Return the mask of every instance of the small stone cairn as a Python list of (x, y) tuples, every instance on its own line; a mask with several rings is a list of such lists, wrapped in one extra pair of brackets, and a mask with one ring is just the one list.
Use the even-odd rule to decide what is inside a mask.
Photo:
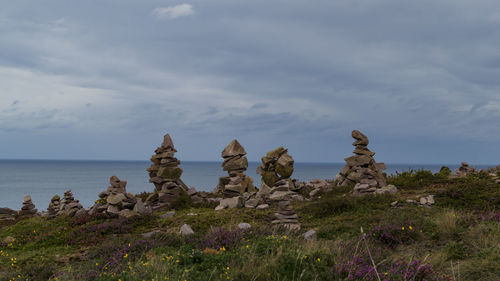
[(126, 192), (127, 181), (119, 179), (117, 176), (113, 175), (110, 179), (110, 185), (106, 190), (99, 193), (99, 199), (89, 212), (89, 214), (105, 214), (111, 217), (123, 217), (128, 218), (137, 216), (144, 213), (146, 210), (141, 199), (136, 197), (134, 194)]
[(355, 140), (352, 144), (355, 148), (353, 152), (355, 155), (345, 158), (346, 165), (335, 178), (335, 186), (346, 186), (355, 185), (353, 192), (353, 195), (355, 195), (393, 193), (397, 192), (397, 188), (392, 185), (387, 186), (385, 178), (382, 172), (385, 168), (385, 163), (377, 163), (373, 157), (376, 154), (367, 148), (369, 141), (367, 137), (358, 130), (352, 130), (352, 136)]
[(55, 217), (59, 211), (61, 206), (61, 202), (60, 197), (59, 195), (54, 195), (51, 199), (51, 201), (47, 209), (48, 215), (48, 217)]
[(457, 176), (460, 177), (466, 177), (472, 173), (476, 172), (475, 171), (475, 169), (471, 167), (470, 166), (467, 162), (461, 162), (461, 166), (455, 170)]
[(31, 197), (30, 195), (26, 195), (24, 198), (24, 201), (21, 210), (19, 211), (19, 215), (21, 218), (30, 217), (36, 215), (37, 211), (34, 204), (33, 205)]
[(149, 172), (150, 180), (154, 185), (155, 187), (154, 193), (146, 199), (146, 203), (150, 205), (156, 205), (156, 207), (163, 207), (174, 201), (182, 195), (180, 194), (187, 192), (188, 188), (180, 178), (182, 174), (182, 169), (178, 166), (181, 162), (173, 156), (177, 151), (169, 134), (165, 134), (163, 143), (155, 151), (155, 155), (151, 156), (152, 165), (146, 170)]
[(298, 189), (292, 179), (290, 178), (294, 170), (294, 159), (288, 154), (288, 150), (282, 147), (277, 148), (277, 149), (270, 151), (261, 159), (262, 163), (257, 169), (257, 173), (262, 176), (261, 187), (258, 194), (258, 197), (267, 197), (272, 200), (280, 201), (299, 193), (293, 192)]
[(245, 193), (253, 194), (257, 192), (257, 188), (253, 184), (253, 180), (249, 177), (245, 175), (245, 172), (248, 167), (248, 162), (245, 149), (241, 145), (235, 138), (224, 149), (221, 154), (225, 161), (222, 164), (223, 170), (228, 172), (229, 176), (219, 178), (219, 183), (215, 191), (216, 194), (222, 194), (224, 198), (230, 198), (242, 195)]
[(290, 201), (280, 201), (278, 204), (278, 211), (279, 212), (275, 213), (276, 220), (272, 220), (272, 224), (278, 227), (282, 227), (286, 229), (291, 231), (300, 230), (301, 227), (297, 219), (298, 219), (298, 215), (294, 212), (290, 205)]
[(66, 191), (65, 191), (62, 199), (60, 203), (60, 207), (57, 216), (70, 216), (68, 217), (78, 216), (86, 214), (86, 212), (82, 205), (80, 204), (78, 200), (75, 200), (71, 191), (72, 190), (68, 190)]

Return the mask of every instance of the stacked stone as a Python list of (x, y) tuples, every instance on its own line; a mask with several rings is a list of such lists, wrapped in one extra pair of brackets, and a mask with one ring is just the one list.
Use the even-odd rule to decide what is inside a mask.
[(455, 171), (458, 177), (465, 177), (470, 174), (475, 172), (475, 169), (471, 167), (470, 166), (467, 162), (462, 162), (460, 167), (457, 169)]
[(229, 198), (242, 195), (246, 192), (252, 194), (258, 191), (253, 184), (253, 180), (249, 177), (245, 175), (245, 172), (248, 167), (248, 161), (246, 156), (246, 152), (239, 142), (235, 139), (222, 151), (221, 156), (225, 159), (222, 164), (223, 170), (228, 172), (229, 176), (219, 178), (219, 183), (216, 189), (216, 193), (222, 194), (224, 198)]
[(55, 217), (59, 211), (61, 206), (60, 196), (56, 195), (51, 198), (51, 203), (50, 201), (49, 205), (47, 209), (49, 218), (50, 217)]
[(288, 154), (288, 150), (282, 147), (277, 148), (277, 149), (267, 152), (266, 156), (262, 157), (262, 164), (257, 169), (257, 173), (261, 175), (262, 177), (261, 187), (259, 193), (259, 197), (268, 196), (272, 199), (280, 200), (287, 196), (297, 194), (293, 191), (298, 189), (293, 180), (290, 178), (293, 172), (294, 168), (293, 169), (294, 162), (293, 158)]
[(90, 215), (99, 214), (105, 214), (111, 217), (116, 217), (116, 216), (128, 218), (136, 216), (145, 212), (145, 208), (142, 200), (131, 193), (127, 193), (126, 190), (127, 181), (119, 179), (117, 176), (113, 175), (110, 179), (110, 185), (107, 190), (103, 191), (98, 195), (100, 198), (90, 210)]
[(278, 211), (279, 212), (275, 213), (276, 220), (273, 220), (272, 223), (273, 224), (279, 227), (282, 227), (288, 230), (300, 230), (300, 225), (297, 219), (298, 219), (298, 215), (294, 212), (290, 205), (290, 201), (280, 201), (278, 204)]
[(155, 185), (155, 189), (152, 195), (146, 200), (148, 204), (163, 203), (167, 204), (172, 202), (179, 198), (181, 194), (187, 192), (188, 188), (182, 181), (180, 178), (182, 174), (182, 169), (178, 166), (181, 162), (173, 156), (177, 151), (169, 134), (165, 134), (163, 144), (155, 150), (155, 155), (151, 156), (152, 165), (146, 170), (149, 172), (150, 180)]
[(21, 209), (19, 212), (19, 216), (22, 217), (29, 217), (35, 215), (37, 212), (37, 210), (32, 202), (31, 196), (30, 195), (26, 195), (24, 198), (24, 201)]
[[(386, 181), (382, 171), (385, 167), (385, 164), (381, 163), (377, 163), (373, 157), (376, 154), (367, 148), (369, 141), (367, 137), (358, 130), (352, 130), (352, 136), (355, 140), (352, 144), (355, 148), (353, 152), (356, 155), (343, 159), (346, 161), (346, 165), (335, 178), (335, 185), (340, 186), (346, 186), (355, 185), (353, 193), (357, 195), (368, 193), (385, 193)], [(395, 187), (391, 186), (389, 194), (393, 192)]]
[(60, 208), (57, 214), (57, 216), (67, 216), (72, 217), (76, 215), (76, 214), (81, 215), (85, 213), (85, 211), (79, 201), (74, 199), (73, 195), (70, 189), (64, 192), (63, 198), (60, 203)]

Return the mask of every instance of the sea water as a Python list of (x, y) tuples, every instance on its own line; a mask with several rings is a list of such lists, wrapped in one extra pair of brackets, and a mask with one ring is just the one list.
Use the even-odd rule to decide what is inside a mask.
[[(98, 193), (106, 189), (109, 185), (110, 176), (115, 175), (128, 182), (127, 187), (127, 192), (138, 193), (153, 190), (153, 184), (148, 182), (149, 178), (146, 170), (151, 163), (144, 161), (77, 161), (55, 160), (0, 160), (0, 207), (6, 207), (18, 210), (21, 206), (25, 195), (30, 195), (39, 212), (46, 209), (52, 197), (56, 194), (62, 197), (64, 191), (71, 189), (75, 198), (86, 208), (92, 206), (98, 198)], [(183, 161), (180, 166), (183, 170), (182, 179), (187, 185), (201, 191), (212, 191), (218, 183), (218, 178), (228, 174), (221, 168), (221, 162), (193, 162)], [(343, 168), (344, 163), (295, 163), (293, 177), (301, 181), (307, 181), (315, 178), (322, 179), (333, 179), (338, 172)], [(411, 170), (426, 169), (436, 172), (443, 165), (394, 164), (396, 165), (388, 165), (385, 172), (389, 174)], [(259, 162), (250, 162), (247, 172), (248, 176), (252, 177), (256, 186), (260, 186), (260, 177), (256, 172)], [(446, 165), (454, 170), (459, 165)], [(487, 168), (482, 165), (475, 168)]]

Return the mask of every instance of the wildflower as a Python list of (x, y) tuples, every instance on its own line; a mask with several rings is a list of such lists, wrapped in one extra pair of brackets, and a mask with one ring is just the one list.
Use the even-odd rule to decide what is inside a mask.
[(402, 229), (404, 232), (405, 229), (403, 225)]
[(123, 256), (124, 259), (128, 258), (128, 253)]
[(287, 239), (287, 235), (285, 235), (284, 234), (283, 239)]
[(409, 229), (412, 230), (413, 230), (412, 226), (410, 224)]
[(320, 262), (320, 258), (317, 258), (317, 262)]

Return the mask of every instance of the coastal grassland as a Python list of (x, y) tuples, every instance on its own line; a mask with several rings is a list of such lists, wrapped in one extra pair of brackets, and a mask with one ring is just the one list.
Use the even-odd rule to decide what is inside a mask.
[[(303, 229), (301, 233), (290, 233), (270, 227), (276, 205), (267, 210), (237, 209), (214, 211), (212, 207), (190, 206), (189, 201), (178, 204), (175, 216), (162, 218), (163, 212), (138, 219), (128, 220), (87, 217), (78, 219), (62, 218), (49, 220), (41, 218), (26, 219), (0, 229), (0, 242), (11, 236), (14, 240), (0, 245), (0, 280), (266, 280), (498, 280), (500, 273), (500, 186), (486, 175), (476, 174), (461, 179), (448, 179), (446, 171), (434, 174), (427, 171), (410, 171), (387, 179), (398, 186), (401, 192), (393, 196), (350, 197), (349, 193), (352, 187), (338, 188), (324, 194), (316, 201), (292, 203)], [(436, 204), (431, 208), (405, 202), (429, 194), (435, 195)], [(310, 229), (315, 229), (319, 240), (306, 242), (300, 234)], [(178, 234), (180, 226), (186, 223), (192, 227), (196, 234), (185, 237)], [(241, 221), (253, 225), (249, 230), (239, 230), (237, 226)], [(145, 239), (141, 234), (155, 230), (159, 232)], [(393, 201), (401, 202), (395, 207), (390, 207)]]

